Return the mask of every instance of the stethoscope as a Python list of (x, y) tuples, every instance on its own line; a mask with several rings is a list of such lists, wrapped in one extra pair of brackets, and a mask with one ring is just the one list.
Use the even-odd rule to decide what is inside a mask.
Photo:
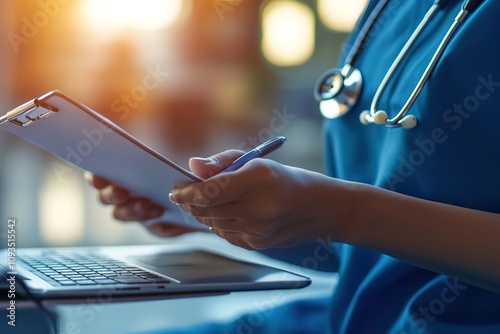
[[(363, 111), (360, 115), (360, 122), (366, 125), (372, 123), (391, 127), (414, 128), (417, 124), (417, 118), (413, 115), (409, 115), (408, 111), (414, 103), (460, 23), (480, 4), (483, 0), (465, 0), (459, 12), (443, 38), (411, 94), (399, 112), (394, 117), (389, 118), (386, 111), (378, 109), (379, 100), (389, 81), (415, 41), (438, 9), (447, 1), (444, 0), (435, 0), (433, 4), (401, 50), (381, 82), (372, 100), (369, 110)], [(371, 30), (375, 25), (382, 12), (391, 0), (382, 0), (376, 6), (361, 29), (342, 67), (328, 70), (317, 81), (314, 92), (316, 98), (319, 103), (320, 111), (325, 118), (331, 119), (339, 117), (351, 110), (358, 100), (362, 90), (363, 82), (361, 72), (353, 65), (364, 47)]]

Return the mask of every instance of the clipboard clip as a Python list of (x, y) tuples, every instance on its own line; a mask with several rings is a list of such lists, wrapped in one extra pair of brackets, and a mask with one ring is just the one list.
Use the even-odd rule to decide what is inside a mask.
[(35, 121), (46, 118), (59, 111), (58, 109), (47, 104), (37, 99), (35, 99), (15, 109), (8, 113), (4, 117), (0, 117), (0, 124), (8, 121), (19, 126), (24, 127), (31, 125)]

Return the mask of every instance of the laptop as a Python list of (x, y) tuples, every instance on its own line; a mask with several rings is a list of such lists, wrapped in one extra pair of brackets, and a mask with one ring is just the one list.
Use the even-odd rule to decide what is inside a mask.
[(202, 247), (184, 237), (182, 242), (170, 242), (164, 245), (112, 246), (98, 247), (28, 248), (17, 249), (15, 254), (6, 249), (0, 251), (1, 266), (6, 277), (14, 277), (21, 280), (32, 295), (39, 298), (73, 298), (105, 293), (114, 296), (182, 294), (272, 289), (295, 289), (308, 286), (311, 282), (309, 278), (289, 271), (256, 263), (245, 261), (209, 247)]

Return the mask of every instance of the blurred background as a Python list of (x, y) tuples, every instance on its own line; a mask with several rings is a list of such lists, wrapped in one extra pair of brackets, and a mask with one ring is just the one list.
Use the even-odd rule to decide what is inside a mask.
[[(272, 158), (284, 163), (323, 172), (321, 129), (322, 120), (312, 93), (316, 79), (323, 71), (336, 65), (345, 40), (365, 6), (366, 0), (45, 0), (1, 0), (0, 9), (0, 114), (49, 91), (58, 89), (109, 118), (151, 147), (185, 167), (189, 157), (210, 155), (229, 148), (248, 149), (276, 135), (284, 135), (288, 139), (284, 148), (272, 154)], [(9, 218), (17, 218), (17, 246), (104, 245), (158, 243), (162, 240), (151, 235), (137, 223), (121, 223), (113, 220), (110, 209), (98, 203), (96, 191), (85, 183), (81, 171), (74, 169), (60, 177), (52, 167), (57, 158), (0, 130), (0, 208), (3, 230)]]

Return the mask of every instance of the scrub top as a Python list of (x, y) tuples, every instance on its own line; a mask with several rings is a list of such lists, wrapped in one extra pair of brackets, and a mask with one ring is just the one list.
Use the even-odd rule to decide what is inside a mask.
[[(382, 14), (355, 64), (363, 73), (364, 87), (360, 99), (352, 111), (337, 119), (326, 120), (324, 125), (325, 153), (328, 175), (342, 179), (366, 183), (424, 199), (492, 212), (500, 213), (500, 47), (498, 36), (500, 29), (500, 0), (485, 0), (457, 31), (410, 111), (419, 121), (414, 129), (389, 128), (372, 124), (365, 126), (359, 123), (359, 114), (369, 107), (377, 87), (395, 58), (434, 0), (392, 0)], [(248, 314), (228, 324), (206, 324), (189, 330), (169, 331), (169, 333), (347, 333), (361, 334), (456, 333), (500, 333), (500, 295), (462, 282), (454, 278), (419, 268), (369, 249), (342, 244), (337, 247), (340, 262), (339, 283), (332, 296), (302, 301), (278, 307), (256, 327), (251, 324), (256, 315)], [(396, 114), (408, 98), (445, 33), (452, 23), (462, 4), (463, 0), (448, 0), (435, 16), (410, 50), (381, 97), (379, 108), (387, 111), (390, 117)], [(358, 26), (362, 24), (378, 1), (371, 1)], [(355, 32), (346, 45), (353, 44)]]
[[(363, 73), (364, 85), (361, 97), (352, 111), (337, 119), (325, 121), (326, 153), (327, 171), (329, 175), (343, 179), (371, 184), (423, 199), (491, 212), (500, 213), (500, 85), (500, 44), (497, 39), (500, 28), (500, 0), (485, 0), (458, 29), (410, 112), (418, 118), (418, 126), (412, 129), (392, 128), (371, 124), (366, 126), (360, 124), (359, 116), (363, 109), (368, 109), (377, 87), (395, 58), (434, 0), (394, 0), (386, 7), (355, 64)], [(330, 333), (500, 333), (500, 295), (462, 282), (457, 279), (419, 268), (366, 248), (339, 245), (340, 277), (339, 284), (332, 298), (328, 318)], [(410, 50), (383, 93), (378, 108), (386, 110), (390, 118), (396, 114), (408, 98), (445, 33), (452, 23), (462, 4), (463, 0), (448, 0), (434, 17)], [(363, 22), (378, 1), (371, 1), (361, 20)], [(354, 35), (347, 44), (353, 42)]]

